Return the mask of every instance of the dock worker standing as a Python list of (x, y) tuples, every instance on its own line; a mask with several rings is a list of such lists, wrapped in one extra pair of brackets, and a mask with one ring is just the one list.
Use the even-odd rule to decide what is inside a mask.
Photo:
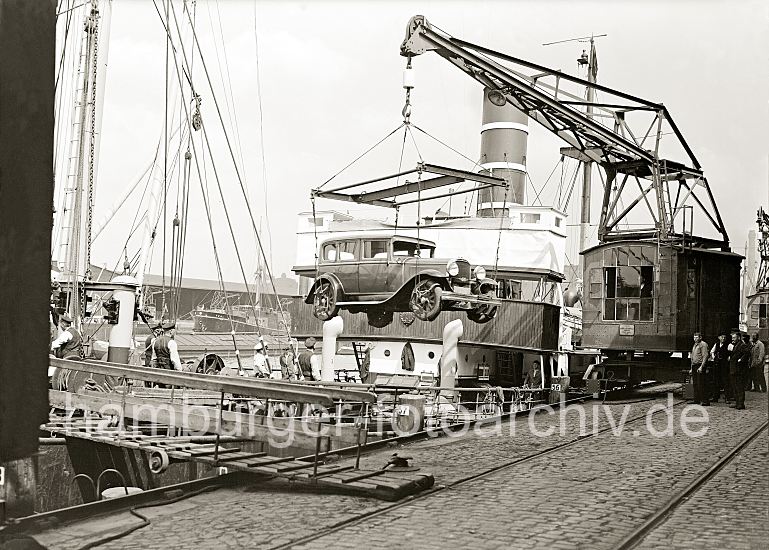
[(731, 386), (729, 380), (729, 350), (726, 341), (726, 334), (722, 332), (718, 336), (718, 340), (711, 349), (711, 360), (714, 366), (714, 371), (711, 375), (713, 389), (712, 400), (718, 403), (722, 390), (724, 394), (724, 401), (727, 402), (731, 399)]
[(299, 365), (303, 376), (305, 380), (320, 380), (321, 378), (320, 359), (314, 352), (316, 341), (314, 337), (308, 337), (305, 341), (305, 350), (299, 354), (298, 359)]
[(751, 367), (753, 378), (754, 391), (766, 392), (767, 388), (763, 374), (763, 369), (765, 353), (765, 347), (763, 343), (759, 338), (757, 333), (752, 334), (751, 361)]
[(159, 323), (151, 327), (151, 332), (145, 340), (144, 357), (144, 361), (145, 367), (150, 367), (154, 365), (152, 365), (153, 347), (153, 343), (156, 338), (162, 334), (162, 325)]
[(744, 379), (747, 374), (750, 360), (750, 352), (740, 336), (739, 331), (733, 331), (731, 335), (732, 339), (732, 348), (730, 356), (729, 371), (736, 403), (728, 406), (741, 410), (745, 409), (744, 401), (745, 399), (745, 392)]
[(529, 370), (526, 374), (524, 378), (524, 385), (527, 385), (531, 388), (542, 388), (542, 379), (541, 366), (540, 362), (535, 360), (532, 364)]
[(181, 371), (182, 369), (180, 357), (179, 357), (177, 344), (174, 339), (176, 330), (175, 322), (167, 322), (162, 325), (162, 333), (154, 339), (151, 347), (156, 368)]
[(254, 366), (255, 376), (258, 378), (270, 378), (271, 370), (263, 341), (259, 338), (254, 347)]
[(56, 357), (62, 359), (73, 359), (78, 360), (84, 358), (83, 342), (82, 337), (78, 330), (72, 326), (72, 319), (66, 314), (59, 315), (58, 324), (60, 332), (56, 339), (51, 343), (51, 353)]
[(294, 381), (302, 379), (301, 369), (299, 367), (296, 355), (295, 355), (293, 346), (287, 346), (284, 350), (279, 360), (281, 368), (282, 376), (284, 380)]
[(691, 353), (691, 372), (694, 388), (694, 402), (704, 406), (710, 406), (710, 398), (706, 365), (709, 357), (709, 352), (708, 345), (703, 341), (700, 332), (695, 332), (693, 336), (694, 344)]

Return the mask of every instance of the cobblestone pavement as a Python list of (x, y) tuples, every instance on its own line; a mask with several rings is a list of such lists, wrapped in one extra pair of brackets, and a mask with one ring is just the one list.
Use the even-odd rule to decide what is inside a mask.
[[(573, 409), (566, 414), (562, 434), (558, 415), (541, 414), (486, 428), (484, 434), (473, 431), (461, 437), (429, 439), (379, 451), (363, 459), (363, 467), (382, 467), (393, 452), (413, 457), (415, 465), (435, 475), (437, 492), (396, 506), (370, 498), (312, 492), (281, 480), (255, 481), (253, 486), (205, 493), (170, 505), (139, 510), (152, 524), (99, 548), (200, 548), (268, 548), (293, 545), (297, 548), (382, 548), (386, 547), (417, 548), (481, 546), (485, 548), (607, 548), (653, 513), (660, 504), (687, 484), (766, 419), (766, 394), (749, 394), (746, 411), (737, 411), (720, 404), (708, 408), (709, 423), (689, 425), (693, 431), (708, 426), (705, 435), (695, 438), (685, 437), (681, 425), (682, 406), (676, 407), (672, 416), (657, 414), (650, 425), (655, 431), (673, 427), (673, 436), (656, 437), (650, 433), (643, 418), (651, 407), (665, 408), (665, 399), (630, 404), (586, 405), (586, 432), (592, 431), (594, 410), (596, 430), (618, 425), (624, 412), (627, 418), (643, 417), (623, 428), (618, 436), (609, 431), (542, 457), (505, 468), (506, 464), (580, 437), (580, 415)], [(127, 512), (104, 519), (95, 518), (44, 532), (35, 537), (50, 549), (71, 549), (141, 522)], [(741, 499), (730, 493), (748, 524), (764, 526), (769, 489), (755, 478), (754, 497)], [(731, 529), (736, 541), (749, 545), (758, 527), (743, 529)], [(542, 432), (552, 427), (555, 433), (548, 437), (536, 437), (529, 428)], [(688, 524), (683, 523), (675, 532), (695, 536)], [(463, 483), (456, 484), (494, 467), (501, 469)], [(768, 465), (766, 455), (756, 457), (764, 473)], [(374, 514), (357, 522), (360, 514)]]
[(769, 437), (765, 431), (668, 517), (665, 522), (652, 531), (637, 548), (641, 550), (687, 550), (723, 548), (734, 550), (763, 550), (769, 547)]

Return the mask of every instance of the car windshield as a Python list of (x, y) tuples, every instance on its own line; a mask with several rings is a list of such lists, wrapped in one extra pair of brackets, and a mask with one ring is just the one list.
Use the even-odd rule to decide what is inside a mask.
[(403, 256), (427, 258), (433, 258), (434, 247), (421, 243), (419, 244), (415, 242), (401, 241), (394, 240), (393, 243), (393, 256)]

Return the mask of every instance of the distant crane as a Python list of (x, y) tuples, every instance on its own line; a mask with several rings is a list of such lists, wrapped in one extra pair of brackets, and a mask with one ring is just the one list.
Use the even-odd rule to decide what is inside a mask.
[(760, 260), (758, 275), (756, 282), (756, 292), (769, 291), (769, 216), (761, 206), (757, 213), (757, 223), (761, 234), (758, 245)]

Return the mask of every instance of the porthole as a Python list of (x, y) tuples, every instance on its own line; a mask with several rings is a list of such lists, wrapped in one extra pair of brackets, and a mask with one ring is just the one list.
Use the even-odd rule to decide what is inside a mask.
[(391, 356), (390, 355), (390, 350), (388, 349), (387, 348), (384, 352), (384, 356), (387, 357)]
[(433, 359), (435, 356), (434, 352), (433, 351), (429, 351), (431, 352), (428, 352), (428, 357), (429, 359)]

